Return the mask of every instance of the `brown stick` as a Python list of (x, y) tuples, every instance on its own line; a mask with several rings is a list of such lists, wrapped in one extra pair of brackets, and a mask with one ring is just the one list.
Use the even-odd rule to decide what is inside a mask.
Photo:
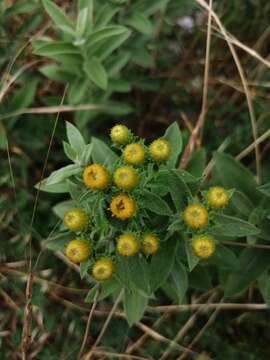
[(210, 309), (214, 309), (218, 308), (222, 310), (255, 310), (253, 311), (260, 310), (269, 310), (270, 306), (266, 304), (255, 304), (249, 303), (245, 304), (237, 303), (212, 303), (210, 304), (195, 304), (173, 305), (163, 306), (151, 307), (147, 307), (146, 310), (151, 313), (173, 312), (186, 311), (190, 311), (192, 310), (201, 308), (203, 305), (205, 311)]
[[(208, 87), (209, 81), (209, 71), (210, 57), (211, 35), (212, 14), (210, 10), (208, 14), (207, 36), (206, 47), (205, 64), (204, 75), (203, 94), (201, 110), (199, 117), (195, 126), (190, 136), (188, 144), (187, 144), (179, 166), (181, 169), (185, 169), (190, 159), (191, 155), (194, 150), (197, 138), (198, 138), (200, 130), (202, 129), (205, 119), (207, 108)], [(209, 0), (209, 6), (212, 10), (212, 0)]]

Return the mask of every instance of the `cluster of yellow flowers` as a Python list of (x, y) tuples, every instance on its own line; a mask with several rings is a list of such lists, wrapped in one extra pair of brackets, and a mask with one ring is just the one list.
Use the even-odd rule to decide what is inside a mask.
[[(126, 165), (117, 168), (112, 175), (112, 181), (120, 191), (129, 191), (135, 188), (138, 183), (138, 171), (135, 167), (140, 165), (146, 160), (146, 151), (148, 151), (151, 159), (157, 162), (162, 162), (167, 160), (170, 154), (170, 145), (166, 140), (161, 138), (156, 140), (151, 143), (148, 150), (141, 143), (133, 143), (131, 134), (127, 127), (123, 125), (116, 125), (111, 130), (111, 138), (114, 143), (123, 147), (122, 152), (123, 159)], [(155, 234), (149, 233), (143, 235), (141, 240), (134, 233), (125, 232), (116, 239), (116, 250), (119, 255), (124, 256), (133, 256), (140, 250), (147, 255), (152, 255), (158, 250), (159, 242)], [(95, 163), (86, 167), (83, 172), (83, 180), (86, 187), (93, 190), (105, 190), (108, 186), (110, 182), (110, 175), (107, 169), (99, 164)], [(123, 221), (130, 219), (136, 214), (136, 201), (128, 194), (123, 192), (112, 197), (109, 208), (112, 216)], [(66, 248), (66, 255), (68, 259), (75, 263), (83, 262), (89, 258), (91, 251), (90, 247), (85, 240), (79, 238), (69, 242)], [(88, 220), (87, 214), (83, 211), (79, 209), (72, 209), (67, 212), (64, 217), (64, 223), (71, 231), (78, 232), (82, 231), (87, 228)], [(92, 270), (92, 274), (96, 280), (105, 280), (111, 277), (114, 269), (112, 260), (108, 257), (102, 257), (94, 263)]]
[[(195, 204), (191, 204), (187, 206), (183, 213), (183, 218), (184, 222), (189, 229), (194, 230), (200, 230), (205, 228), (208, 224), (209, 219), (209, 215), (206, 207), (203, 204), (197, 203)], [(202, 235), (197, 235), (192, 238), (192, 249), (195, 255), (200, 258), (206, 259), (213, 255), (215, 251), (215, 244), (214, 240), (211, 236), (204, 234), (200, 234)], [(229, 194), (224, 188), (220, 187), (213, 187), (208, 190), (206, 195), (206, 199), (207, 203), (211, 208), (218, 209), (222, 209), (228, 204), (229, 200)]]
[[(122, 158), (125, 164), (115, 169), (111, 177), (106, 168), (100, 164), (94, 163), (88, 166), (84, 169), (82, 177), (86, 188), (98, 191), (107, 190), (111, 181), (117, 187), (120, 193), (111, 198), (108, 210), (110, 211), (112, 216), (122, 221), (126, 221), (134, 216), (137, 210), (136, 202), (130, 194), (130, 191), (134, 189), (138, 184), (139, 178), (140, 165), (144, 162), (148, 154), (151, 160), (156, 162), (161, 163), (167, 160), (171, 151), (169, 142), (162, 138), (153, 141), (148, 148), (138, 142), (133, 142), (133, 136), (125, 125), (115, 125), (111, 131), (111, 138), (114, 144), (118, 145), (122, 152)], [(202, 203), (191, 203), (183, 210), (183, 221), (189, 230), (196, 234), (192, 239), (192, 249), (194, 254), (201, 259), (206, 259), (213, 255), (215, 248), (215, 242), (212, 237), (202, 232), (207, 226), (209, 222), (209, 217), (208, 208), (218, 209), (222, 209), (229, 203), (229, 194), (223, 187), (213, 187), (208, 190), (205, 198), (206, 206)], [(121, 256), (134, 256), (139, 250), (146, 255), (151, 255), (157, 252), (159, 245), (158, 237), (152, 233), (146, 233), (139, 236), (135, 233), (126, 231), (119, 236), (116, 240), (116, 252)], [(87, 241), (81, 238), (78, 238), (69, 242), (66, 248), (66, 255), (73, 263), (79, 263), (88, 259), (91, 253), (91, 248)], [(87, 229), (89, 220), (87, 214), (80, 209), (73, 209), (66, 212), (64, 219), (64, 223), (72, 232), (81, 232)], [(114, 269), (113, 263), (111, 257), (102, 257), (95, 262), (92, 267), (92, 275), (97, 280), (104, 280), (108, 279), (112, 276)]]

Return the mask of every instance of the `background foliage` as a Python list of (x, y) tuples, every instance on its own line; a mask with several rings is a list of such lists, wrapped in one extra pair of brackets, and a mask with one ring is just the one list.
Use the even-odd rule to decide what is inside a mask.
[[(105, 141), (110, 128), (115, 122), (123, 121), (137, 134), (146, 138), (148, 142), (163, 134), (168, 125), (177, 120), (182, 131), (184, 148), (200, 111), (204, 68), (207, 13), (202, 10), (195, 1), (158, 0), (134, 1), (117, 0), (105, 1), (19, 1), (1, 1), (0, 8), (0, 62), (1, 70), (0, 110), (1, 186), (0, 203), (1, 229), (0, 258), (1, 290), (0, 353), (3, 359), (19, 359), (25, 297), (26, 264), (25, 249), (32, 235), (33, 260), (43, 250), (34, 272), (32, 333), (34, 342), (31, 351), (34, 359), (75, 359), (80, 347), (89, 308), (84, 299), (89, 289), (89, 283), (64, 261), (57, 249), (45, 250), (46, 239), (56, 224), (55, 204), (66, 199), (65, 194), (39, 194), (33, 228), (30, 227), (36, 193), (34, 186), (42, 177), (42, 172), (54, 126), (56, 130), (48, 160), (45, 176), (68, 163), (62, 151), (62, 142), (65, 137), (65, 120), (71, 121), (79, 128), (88, 143), (94, 137)], [(230, 222), (222, 226), (229, 232), (240, 231), (239, 241), (267, 246), (269, 239), (269, 185), (269, 141), (261, 144), (262, 187), (258, 190), (254, 179), (255, 167), (254, 156), (252, 152), (242, 159), (243, 168), (232, 159), (253, 141), (246, 101), (236, 67), (224, 40), (214, 27), (212, 37), (210, 64), (209, 101), (201, 148), (194, 153), (188, 169), (194, 176), (199, 177), (216, 150), (222, 145), (222, 150), (229, 154), (215, 153), (215, 165), (211, 181), (236, 190), (229, 212), (238, 214), (263, 230), (259, 239), (252, 235), (243, 241), (240, 227)], [(224, 272), (217, 273), (202, 266), (188, 274), (190, 287), (185, 289), (186, 273), (178, 269), (176, 275), (158, 295), (152, 304), (189, 303), (219, 284), (226, 285), (224, 293), (236, 302), (268, 303), (270, 294), (268, 269), (269, 257), (267, 249), (242, 248), (234, 246), (222, 254)], [(198, 352), (204, 351), (215, 359), (264, 359), (269, 358), (267, 312), (249, 312), (244, 309), (239, 312), (234, 310), (221, 313), (194, 349)], [(269, 20), (270, 5), (263, 1), (243, 1), (231, 0), (214, 2), (214, 9), (229, 32), (267, 60), (269, 50)], [(237, 50), (250, 87), (259, 135), (269, 130), (269, 68), (243, 50)], [(122, 352), (142, 335), (142, 328), (135, 326), (129, 329), (120, 311), (101, 341), (102, 348), (114, 352)], [(149, 312), (141, 321), (171, 340), (191, 316), (191, 311), (163, 316)], [(88, 350), (99, 332), (114, 299), (99, 302), (99, 311), (91, 325), (91, 335), (88, 340)], [(148, 338), (137, 354), (158, 359), (169, 344)], [(198, 314), (191, 330), (180, 340), (180, 344), (188, 345), (214, 312), (208, 309)], [(180, 349), (174, 349), (167, 358), (177, 358)], [(220, 301), (223, 294), (218, 289), (213, 301)], [(57, 127), (55, 120), (60, 106), (62, 106)]]

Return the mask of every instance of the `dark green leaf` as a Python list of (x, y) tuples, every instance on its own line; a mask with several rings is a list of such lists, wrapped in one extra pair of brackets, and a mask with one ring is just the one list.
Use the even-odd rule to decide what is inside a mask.
[(91, 57), (87, 58), (84, 64), (84, 69), (90, 80), (94, 82), (97, 86), (104, 90), (106, 90), (108, 84), (108, 80), (106, 71), (104, 67), (96, 57)]
[(164, 135), (164, 139), (165, 139), (170, 143), (171, 147), (171, 152), (169, 157), (167, 161), (168, 166), (171, 167), (175, 167), (177, 164), (180, 153), (181, 155), (183, 143), (182, 142), (182, 137), (181, 132), (179, 128), (178, 123), (174, 122), (167, 129)]
[(177, 239), (173, 237), (164, 243), (161, 244), (160, 248), (156, 254), (152, 256), (150, 267), (150, 274), (151, 288), (153, 292), (159, 288), (167, 279), (169, 275), (174, 264), (175, 258), (175, 254), (177, 246)]
[(238, 268), (229, 275), (226, 282), (225, 289), (225, 295), (227, 298), (245, 290), (248, 286), (260, 276), (265, 270), (269, 268), (270, 264), (270, 253), (264, 250), (248, 248), (242, 251), (240, 256), (238, 260)]
[(219, 183), (229, 190), (234, 188), (242, 192), (252, 201), (257, 204), (260, 198), (260, 193), (256, 190), (257, 186), (253, 174), (249, 170), (240, 163), (235, 160), (234, 158), (229, 155), (217, 152), (216, 152), (214, 156), (215, 165), (214, 166), (215, 174), (214, 174), (216, 182)]
[(221, 236), (244, 237), (242, 236), (256, 235), (260, 233), (260, 229), (257, 228), (252, 224), (246, 221), (237, 218), (222, 214), (213, 214), (213, 219), (215, 223), (215, 225), (210, 228), (209, 231), (212, 235)]
[(148, 298), (142, 295), (137, 292), (130, 291), (126, 289), (125, 288), (124, 303), (124, 308), (126, 316), (129, 326), (131, 326), (136, 323), (139, 322), (143, 315), (148, 302)]
[(117, 161), (118, 157), (105, 143), (97, 138), (93, 137), (92, 138), (92, 142), (91, 142), (93, 146), (92, 151), (92, 157), (94, 162), (105, 165), (111, 164)]
[(143, 204), (145, 208), (150, 210), (156, 214), (167, 216), (170, 216), (172, 212), (171, 211), (171, 210), (165, 201), (157, 195), (146, 190), (144, 190), (143, 193)]

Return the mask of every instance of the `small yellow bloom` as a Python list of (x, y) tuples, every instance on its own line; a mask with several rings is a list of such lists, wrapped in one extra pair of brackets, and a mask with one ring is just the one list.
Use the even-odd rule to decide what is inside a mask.
[(122, 235), (117, 239), (117, 251), (120, 255), (125, 256), (132, 256), (136, 254), (139, 248), (139, 245), (137, 240), (135, 236), (131, 234), (127, 233), (126, 233)]
[(71, 209), (64, 214), (64, 223), (69, 229), (70, 230), (76, 232), (83, 230), (86, 227), (88, 220), (87, 214), (83, 211), (79, 209)]
[(136, 205), (134, 200), (128, 196), (124, 194), (123, 194), (118, 195), (113, 197), (110, 205), (110, 209), (112, 213), (112, 215), (118, 218), (118, 219), (125, 220), (131, 218), (135, 213), (136, 209)]
[(88, 243), (84, 240), (80, 239), (76, 239), (69, 242), (66, 248), (66, 255), (68, 259), (74, 263), (79, 263), (85, 261), (89, 256), (91, 252)]
[(215, 244), (214, 240), (210, 237), (206, 235), (201, 235), (194, 237), (192, 240), (192, 249), (195, 255), (200, 258), (205, 259), (206, 259), (212, 256), (215, 251)]
[(125, 166), (119, 168), (114, 172), (113, 179), (117, 187), (123, 190), (130, 190), (134, 188), (137, 185), (138, 181), (136, 170), (131, 167)]
[(118, 125), (120, 124), (116, 125), (111, 129), (111, 131), (110, 135), (112, 141), (117, 144), (125, 144), (128, 142), (129, 136), (129, 132), (128, 128), (124, 125)]
[(207, 225), (208, 221), (208, 213), (205, 207), (201, 204), (192, 204), (188, 206), (187, 206), (185, 210), (184, 209), (183, 218), (185, 223), (189, 228), (194, 229), (201, 229), (205, 227)]
[(95, 262), (92, 269), (92, 274), (95, 279), (99, 281), (106, 280), (110, 279), (112, 276), (114, 268), (112, 260), (108, 258), (104, 257)]
[(152, 254), (156, 253), (159, 247), (159, 242), (156, 236), (152, 234), (146, 234), (143, 238), (142, 250), (144, 254)]
[(152, 142), (150, 146), (149, 147), (150, 154), (152, 158), (153, 159), (157, 161), (165, 161), (169, 157), (171, 148), (169, 142), (164, 139), (160, 138)]
[(93, 164), (91, 165), (86, 167), (83, 173), (83, 180), (85, 184), (88, 188), (101, 190), (107, 187), (109, 180), (109, 175), (106, 169), (102, 166), (98, 164)]
[(217, 187), (211, 187), (208, 191), (206, 197), (209, 204), (212, 208), (220, 209), (225, 207), (228, 204), (229, 200), (229, 195), (227, 191), (222, 187)]
[(142, 163), (144, 161), (145, 157), (145, 152), (142, 145), (141, 145), (137, 143), (133, 143), (126, 146), (123, 152), (124, 158), (126, 162), (131, 164), (134, 165), (138, 165)]

